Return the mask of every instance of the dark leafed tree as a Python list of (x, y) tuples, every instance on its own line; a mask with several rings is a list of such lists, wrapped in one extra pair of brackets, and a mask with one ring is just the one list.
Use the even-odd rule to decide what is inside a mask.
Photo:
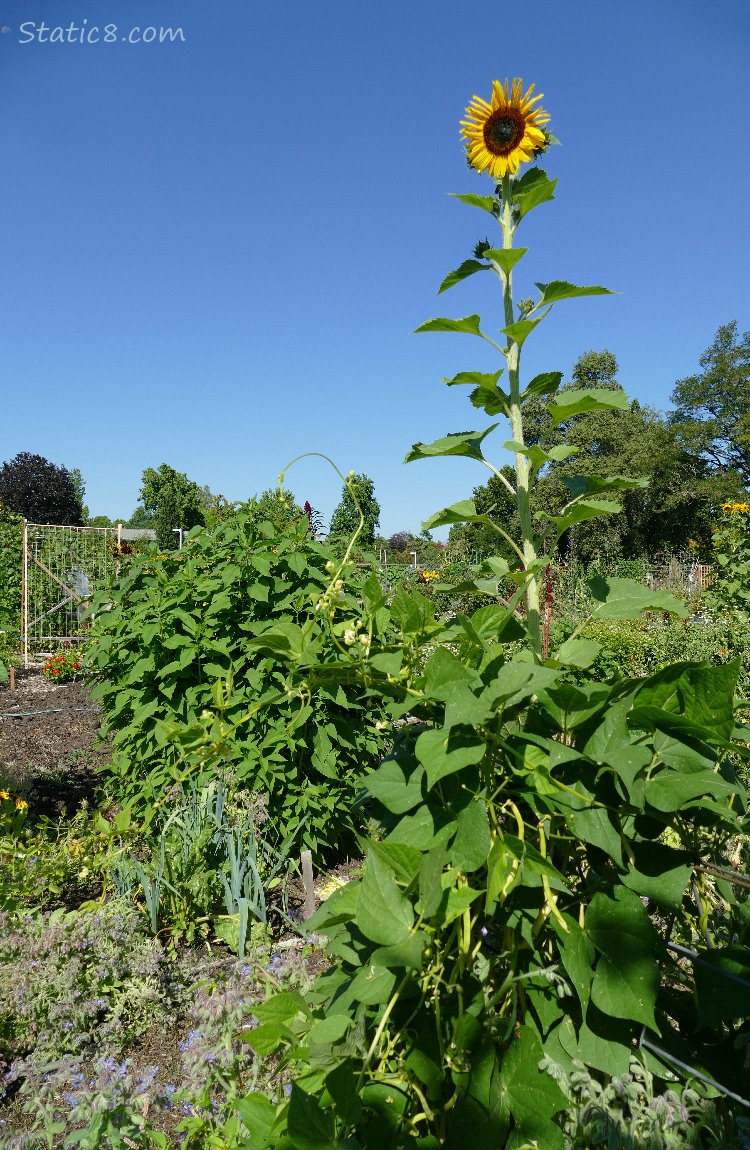
[(745, 488), (750, 486), (750, 332), (739, 335), (737, 322), (732, 322), (719, 328), (712, 344), (700, 358), (701, 371), (677, 382), (671, 398), (676, 407), (670, 417), (670, 423), (684, 447), (693, 454), (708, 460), (714, 470), (736, 472)]
[(342, 539), (353, 536), (360, 523), (360, 508), (364, 522), (364, 526), (357, 542), (362, 546), (373, 546), (376, 530), (379, 524), (380, 506), (374, 495), (374, 481), (365, 474), (355, 474), (344, 486), (341, 499), (333, 514), (330, 524), (329, 537), (333, 539)]
[(0, 467), (0, 502), (7, 508), (32, 522), (51, 524), (80, 526), (84, 518), (81, 499), (81, 484), (76, 485), (71, 473), (65, 467), (56, 465), (40, 455), (22, 452)]

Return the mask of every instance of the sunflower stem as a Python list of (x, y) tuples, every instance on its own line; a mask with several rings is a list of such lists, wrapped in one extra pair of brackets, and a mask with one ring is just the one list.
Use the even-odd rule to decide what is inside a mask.
[[(527, 580), (525, 595), (528, 632), (534, 653), (539, 656), (542, 651), (542, 639), (540, 623), (540, 585), (533, 567), (537, 557), (530, 505), (531, 466), (528, 457), (520, 452), (514, 452), (516, 479), (516, 501), (520, 524), (524, 564), (527, 570), (532, 569)], [(520, 374), (520, 345), (510, 337), (504, 353), (507, 363), (510, 395), (509, 416), (513, 440), (520, 445), (525, 445), (521, 407)], [(499, 221), (502, 229), (504, 249), (512, 249), (514, 233), (512, 214), (512, 197), (513, 181), (507, 173), (502, 181), (502, 211)], [(512, 271), (500, 272), (503, 288), (505, 328), (510, 327), (515, 322), (512, 291)]]

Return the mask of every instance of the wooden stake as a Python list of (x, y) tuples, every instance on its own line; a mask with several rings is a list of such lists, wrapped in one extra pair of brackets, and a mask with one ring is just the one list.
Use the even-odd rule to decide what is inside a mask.
[(15, 669), (12, 667), (10, 667), (9, 670), (10, 690), (16, 690), (15, 675)]
[(301, 852), (301, 862), (303, 881), (305, 892), (305, 901), (304, 916), (305, 920), (311, 917), (316, 908), (316, 902), (314, 888), (312, 860), (311, 852), (306, 850)]

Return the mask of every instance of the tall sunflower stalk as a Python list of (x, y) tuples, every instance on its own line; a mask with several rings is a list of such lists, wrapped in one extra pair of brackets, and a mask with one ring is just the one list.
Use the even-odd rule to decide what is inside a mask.
[[(505, 446), (514, 454), (515, 483), (483, 456), (481, 442), (489, 431), (448, 436), (430, 445), (415, 444), (405, 461), (437, 455), (467, 455), (485, 464), (506, 487), (515, 500), (520, 524), (520, 541), (513, 540), (500, 523), (491, 523), (519, 557), (520, 570), (506, 572), (519, 584), (518, 600), (524, 599), (530, 646), (538, 659), (544, 656), (540, 609), (541, 574), (548, 559), (542, 555), (542, 533), (534, 530), (530, 496), (535, 477), (548, 463), (573, 453), (573, 448), (526, 447), (521, 405), (528, 394), (551, 396), (549, 410), (555, 425), (577, 412), (624, 405), (622, 396), (593, 389), (587, 391), (585, 400), (565, 395), (555, 397), (563, 377), (559, 372), (542, 373), (522, 391), (520, 372), (521, 349), (527, 336), (560, 300), (594, 294), (610, 294), (603, 286), (579, 287), (561, 280), (539, 285), (540, 299), (513, 303), (513, 270), (527, 250), (514, 247), (515, 232), (524, 216), (535, 207), (554, 198), (556, 183), (537, 167), (517, 176), (521, 165), (537, 159), (555, 139), (547, 129), (550, 116), (537, 104), (543, 97), (533, 95), (533, 84), (524, 92), (520, 78), (511, 83), (494, 81), (490, 103), (475, 95), (466, 110), (461, 129), (470, 166), (489, 175), (496, 185), (491, 196), (459, 195), (454, 198), (490, 213), (501, 227), (502, 247), (496, 248), (485, 242), (475, 248), (475, 259), (467, 260), (444, 280), (440, 292), (480, 270), (493, 270), (500, 280), (503, 296), (503, 347), (481, 331), (479, 315), (457, 320), (439, 318), (422, 325), (417, 331), (459, 331), (481, 337), (503, 356), (507, 367), (507, 391), (496, 385), (501, 373), (463, 372), (446, 383), (473, 383), (472, 404), (492, 415), (503, 413), (509, 421), (512, 438)], [(557, 516), (541, 512), (550, 522), (544, 533), (553, 550), (563, 532), (581, 519), (620, 510), (618, 504), (588, 499), (604, 488), (580, 479), (568, 503)], [(488, 522), (487, 516), (479, 516), (470, 500), (433, 515), (426, 525), (432, 527), (460, 522)], [(619, 476), (605, 482), (605, 488), (633, 486), (634, 482)], [(495, 560), (491, 569), (498, 578), (503, 576), (502, 561)]]

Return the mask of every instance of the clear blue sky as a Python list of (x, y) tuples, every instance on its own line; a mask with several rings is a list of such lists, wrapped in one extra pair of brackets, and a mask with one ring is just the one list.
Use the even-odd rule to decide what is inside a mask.
[[(744, 0), (541, 0), (535, 3), (470, 5), (444, 0), (317, 0), (149, 0), (0, 0), (0, 462), (26, 450), (82, 471), (91, 513), (128, 516), (136, 505), (142, 469), (165, 462), (234, 500), (272, 486), (280, 469), (299, 452), (318, 451), (374, 478), (384, 533), (413, 528), (437, 508), (466, 497), (487, 472), (461, 459), (400, 464), (411, 443), (489, 423), (440, 378), (464, 369), (492, 370), (491, 349), (467, 336), (411, 334), (427, 317), (479, 313), (499, 327), (498, 301), (489, 277), (475, 277), (437, 299), (437, 285), (487, 233), (490, 218), (447, 197), (447, 192), (491, 191), (491, 181), (467, 170), (457, 132), (464, 108), (474, 92), (488, 98), (492, 79), (519, 76), (538, 87), (562, 145), (545, 156), (544, 168), (560, 180), (556, 202), (536, 210), (518, 240), (531, 249), (522, 266), (529, 281), (559, 278), (611, 286), (622, 295), (562, 304), (525, 347), (525, 373), (570, 368), (583, 351), (608, 347), (619, 357), (620, 380), (633, 397), (666, 409), (675, 380), (693, 372), (719, 325), (733, 319), (750, 329), (750, 146), (750, 5)], [(309, 460), (289, 472), (289, 486), (329, 516), (340, 495), (340, 481), (321, 460)], [(49, 43), (40, 26), (70, 28), (116, 26), (114, 43)], [(131, 29), (182, 29), (173, 42), (127, 43)], [(491, 457), (504, 461), (499, 431)]]

